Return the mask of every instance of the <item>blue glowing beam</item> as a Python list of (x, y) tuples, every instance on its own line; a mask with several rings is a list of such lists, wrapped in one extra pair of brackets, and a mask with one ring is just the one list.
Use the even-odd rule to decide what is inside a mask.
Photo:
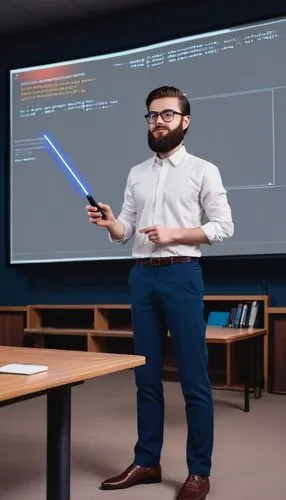
[(55, 146), (49, 137), (45, 134), (44, 133), (44, 137), (49, 144), (60, 159), (64, 165), (70, 173), (81, 188), (86, 196), (87, 195), (89, 194), (85, 187), (84, 186), (75, 173), (72, 169), (68, 164), (61, 154)]

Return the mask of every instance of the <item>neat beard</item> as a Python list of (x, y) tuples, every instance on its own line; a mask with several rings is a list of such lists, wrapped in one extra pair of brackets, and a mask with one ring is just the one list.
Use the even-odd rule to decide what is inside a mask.
[[(154, 133), (156, 130), (160, 130), (161, 127), (156, 128), (153, 132), (148, 131), (148, 144), (151, 150), (157, 153), (166, 153), (177, 147), (178, 145), (182, 143), (184, 137), (183, 120), (175, 129), (174, 129), (167, 132), (162, 135), (155, 136)], [(162, 131), (167, 129), (162, 127)]]

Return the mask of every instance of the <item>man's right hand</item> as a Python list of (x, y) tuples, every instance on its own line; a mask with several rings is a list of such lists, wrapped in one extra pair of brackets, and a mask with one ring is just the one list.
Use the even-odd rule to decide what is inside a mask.
[(103, 210), (105, 214), (106, 218), (104, 220), (101, 215), (101, 214), (96, 207), (89, 205), (85, 206), (88, 213), (88, 217), (90, 222), (99, 226), (102, 227), (108, 228), (113, 225), (116, 221), (116, 219), (109, 205), (101, 203), (99, 203), (100, 206)]
[(124, 225), (120, 220), (116, 219), (109, 205), (101, 203), (98, 203), (103, 210), (105, 214), (106, 218), (104, 220), (97, 208), (87, 204), (86, 208), (88, 215), (89, 221), (94, 224), (100, 227), (106, 228), (109, 232), (112, 238), (119, 240), (123, 238), (125, 231)]

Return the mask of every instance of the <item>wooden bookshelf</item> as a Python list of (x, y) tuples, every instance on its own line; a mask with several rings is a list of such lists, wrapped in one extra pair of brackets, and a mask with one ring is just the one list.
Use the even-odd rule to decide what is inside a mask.
[[(132, 353), (133, 347), (132, 339), (131, 308), (130, 304), (96, 304), (62, 305), (39, 304), (27, 306), (27, 324), (25, 329), (26, 343), (38, 347), (46, 347), (80, 349), (102, 352), (128, 352)], [(216, 381), (225, 386), (233, 386), (239, 383), (240, 365), (239, 367), (240, 351), (239, 343), (225, 342), (214, 341), (208, 340), (209, 348), (210, 374), (215, 384)], [(204, 297), (204, 301), (206, 317), (211, 310), (228, 310), (238, 303), (251, 302), (255, 300), (260, 301), (257, 325), (260, 329), (265, 329), (263, 371), (266, 391), (268, 387), (268, 322), (267, 309), (269, 305), (267, 296), (241, 295), (210, 295)], [(172, 354), (170, 338), (167, 338), (165, 365), (164, 373), (166, 379), (176, 379), (176, 370)], [(235, 330), (238, 335), (247, 334), (248, 329), (231, 329), (231, 333)]]
[[(209, 295), (204, 297), (205, 312), (206, 318), (211, 310), (229, 310), (234, 306), (240, 303), (248, 303), (254, 301), (258, 301), (259, 304), (258, 315), (255, 327), (265, 329), (266, 333), (263, 342), (263, 366), (264, 388), (268, 393), (269, 387), (269, 340), (268, 336), (269, 326), (268, 312), (270, 300), (269, 296), (265, 295)], [(239, 375), (240, 368), (237, 363), (239, 359), (239, 350), (241, 349), (239, 344), (225, 345), (226, 366), (231, 366), (231, 368), (226, 371), (227, 379), (226, 383), (232, 385), (240, 384), (241, 381)], [(222, 366), (223, 357), (223, 350), (219, 350), (218, 346), (210, 347), (209, 346), (210, 375), (212, 371), (212, 361), (214, 366), (218, 365)], [(221, 361), (220, 363), (216, 363), (216, 359)]]
[(106, 329), (106, 324), (103, 317), (98, 310), (98, 306), (93, 304), (82, 304), (78, 305), (74, 304), (62, 305), (58, 304), (54, 305), (50, 304), (38, 304), (27, 306), (27, 325), (25, 329), (26, 346), (44, 347), (79, 349), (95, 352), (105, 352), (105, 343), (104, 338), (96, 338), (96, 328), (102, 328)]

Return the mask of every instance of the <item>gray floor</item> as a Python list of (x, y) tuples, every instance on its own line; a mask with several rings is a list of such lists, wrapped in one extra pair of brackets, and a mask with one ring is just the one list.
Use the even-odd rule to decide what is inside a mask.
[[(158, 485), (137, 486), (128, 490), (109, 492), (99, 491), (98, 486), (102, 480), (122, 470), (132, 461), (132, 451), (136, 436), (135, 390), (132, 371), (128, 371), (93, 380), (72, 390), (72, 465), (71, 500), (119, 499), (142, 500), (171, 500), (186, 477), (185, 450), (186, 430), (183, 403), (179, 384), (174, 382), (165, 383), (166, 414), (165, 441), (162, 458), (164, 481)], [(248, 415), (241, 410), (243, 401), (242, 394), (215, 390), (215, 444), (209, 500), (268, 500), (286, 498), (286, 396), (265, 394), (261, 400), (251, 400), (251, 410)], [(45, 447), (46, 415), (45, 396), (0, 409), (0, 500), (45, 500)]]

